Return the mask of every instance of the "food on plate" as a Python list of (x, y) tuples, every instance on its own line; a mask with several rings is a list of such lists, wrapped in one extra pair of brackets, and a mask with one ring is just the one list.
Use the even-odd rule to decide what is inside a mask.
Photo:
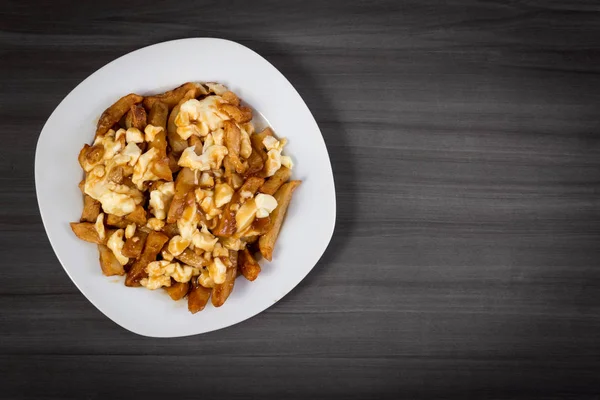
[(145, 97), (131, 93), (118, 100), (100, 116), (93, 143), (84, 145), (77, 158), (86, 178), (78, 184), (83, 194), (83, 208), (79, 222), (70, 223), (76, 237), (98, 246), (101, 270), (105, 276), (125, 276), (125, 285), (153, 290), (162, 289), (175, 301), (187, 298), (190, 313), (201, 312), (210, 301), (214, 307), (221, 307), (233, 291), (238, 275), (250, 281), (257, 279), (262, 269), (257, 258), (261, 256), (270, 261), (293, 193), (301, 181), (291, 179), (293, 164), (290, 157), (283, 154), (287, 140), (276, 136), (270, 127), (256, 133), (251, 109), (234, 93), (221, 84), (189, 82), (165, 93)]

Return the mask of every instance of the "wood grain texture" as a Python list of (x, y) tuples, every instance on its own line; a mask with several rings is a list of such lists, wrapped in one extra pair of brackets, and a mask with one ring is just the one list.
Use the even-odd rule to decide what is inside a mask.
[[(0, 397), (25, 399), (158, 398), (172, 397), (357, 399), (378, 398), (596, 398), (600, 393), (600, 72), (600, 4), (590, 1), (454, 1), (295, 1), (237, 2), (143, 1), (55, 2), (4, 0), (0, 6), (0, 178), (2, 182), (0, 217), (1, 259), (0, 304)], [(285, 74), (302, 95), (320, 125), (330, 153), (336, 181), (338, 211), (336, 233), (326, 253), (307, 279), (271, 309), (234, 327), (196, 337), (167, 340), (140, 338), (118, 327), (87, 302), (63, 272), (43, 231), (35, 197), (33, 163), (36, 141), (43, 124), (62, 98), (85, 77), (111, 60), (137, 48), (170, 39), (204, 36), (236, 40), (263, 55)]]

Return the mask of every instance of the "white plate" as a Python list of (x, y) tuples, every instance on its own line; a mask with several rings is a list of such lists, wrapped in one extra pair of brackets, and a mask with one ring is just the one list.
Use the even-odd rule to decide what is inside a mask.
[[(132, 52), (104, 66), (81, 83), (62, 101), (47, 121), (38, 140), (35, 162), (35, 176), (37, 197), (44, 226), (55, 253), (69, 276), (85, 296), (108, 317), (121, 326), (137, 334), (154, 337), (176, 337), (203, 333), (233, 325), (259, 313), (275, 303), (295, 287), (311, 270), (325, 251), (334, 231), (336, 208), (333, 175), (325, 143), (316, 122), (303, 100), (287, 79), (272, 65), (255, 52), (237, 43), (220, 39), (192, 38), (161, 43)], [(93, 139), (96, 123), (101, 113), (118, 98), (128, 93), (151, 94), (174, 88), (187, 81), (215, 81), (225, 84), (262, 115), (279, 136), (288, 138), (287, 152), (294, 160), (293, 178), (302, 180), (303, 184), (296, 190), (276, 246), (273, 262), (261, 262), (263, 270), (257, 280), (250, 282), (238, 277), (231, 296), (221, 308), (215, 308), (209, 304), (203, 312), (193, 315), (188, 312), (186, 301), (173, 302), (164, 291), (125, 287), (122, 278), (102, 276), (96, 246), (77, 239), (70, 229), (69, 222), (78, 221), (83, 206), (78, 184), (83, 174), (76, 158), (81, 147)]]

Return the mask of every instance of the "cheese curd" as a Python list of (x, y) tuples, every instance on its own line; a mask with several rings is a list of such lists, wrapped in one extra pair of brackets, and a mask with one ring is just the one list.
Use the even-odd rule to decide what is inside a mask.
[(225, 257), (225, 258), (229, 257), (229, 251), (225, 248), (219, 243), (216, 243), (212, 252), (212, 256), (213, 258), (220, 257)]
[[(263, 140), (263, 144), (267, 150), (267, 159), (265, 163), (265, 168), (266, 176), (268, 177), (272, 176), (275, 172), (281, 168), (282, 162), (282, 157), (281, 153), (287, 141), (285, 138), (278, 140), (272, 136), (266, 136)], [(286, 159), (286, 163), (291, 164), (291, 159)]]
[(257, 209), (255, 199), (251, 199), (246, 201), (243, 205), (241, 205), (236, 214), (236, 225), (238, 231), (242, 231), (246, 229), (253, 221), (256, 215)]
[(195, 248), (203, 250), (207, 252), (212, 252), (215, 246), (218, 241), (218, 238), (214, 236), (210, 233), (206, 227), (202, 227), (202, 231), (196, 230), (192, 236), (192, 242)]
[(172, 262), (164, 260), (150, 262), (145, 269), (149, 277), (141, 280), (140, 284), (148, 289), (153, 290), (166, 286), (167, 287), (171, 286), (171, 278), (178, 282), (185, 283), (190, 281), (193, 276), (200, 274), (199, 270), (190, 266), (185, 265), (183, 266), (176, 262)]
[(103, 136), (98, 136), (94, 141), (93, 145), (101, 145), (104, 147), (104, 151), (103, 160), (109, 160), (113, 158), (121, 149), (125, 147), (125, 138), (116, 138), (116, 132), (111, 129)]
[(127, 226), (125, 230), (125, 238), (129, 239), (133, 237), (136, 231), (137, 227), (135, 223), (132, 223)]
[(127, 164), (133, 167), (137, 162), (142, 153), (141, 149), (134, 143), (129, 143), (122, 152), (119, 156), (115, 157), (117, 164)]
[(150, 197), (149, 204), (151, 213), (160, 220), (164, 220), (172, 200), (174, 196), (174, 182), (167, 182), (160, 185), (157, 189), (150, 191)]
[(112, 250), (116, 258), (121, 265), (125, 265), (130, 260), (122, 254), (122, 251), (124, 244), (123, 238), (124, 234), (124, 229), (119, 229), (113, 233), (109, 238), (107, 242), (107, 247)]
[(214, 287), (215, 282), (213, 280), (210, 275), (210, 273), (208, 269), (202, 269), (198, 278), (198, 283), (202, 286), (206, 288), (210, 288)]
[(190, 244), (192, 240), (182, 238), (180, 235), (177, 235), (170, 239), (170, 240), (167, 248), (169, 253), (176, 257), (180, 255)]
[(214, 186), (215, 182), (214, 183), (214, 178), (207, 172), (202, 172), (201, 177), (200, 175), (199, 185), (203, 188), (209, 188)]
[(252, 148), (250, 138), (250, 134), (243, 126), (237, 125), (240, 129), (241, 134), (240, 149), (239, 154), (244, 158), (248, 158), (252, 152)]
[(145, 140), (147, 142), (151, 142), (155, 139), (156, 135), (165, 130), (163, 128), (159, 126), (155, 126), (151, 124), (149, 124), (144, 128)]
[(165, 225), (165, 221), (157, 218), (149, 218), (146, 225), (149, 228), (155, 231), (159, 231), (163, 229)]
[(134, 127), (132, 127), (126, 130), (126, 142), (129, 143), (143, 143), (144, 141), (144, 134), (138, 129)]
[(224, 101), (218, 96), (208, 96), (201, 100), (191, 99), (183, 103), (180, 108), (179, 112), (175, 118), (174, 122), (177, 128), (177, 133), (182, 139), (186, 140), (193, 135), (202, 137), (213, 131), (217, 130), (223, 126), (223, 121), (229, 119), (228, 115), (219, 111), (219, 105)]
[(119, 216), (123, 216), (134, 211), (135, 207), (143, 201), (143, 195), (137, 190), (124, 185), (113, 182), (109, 179), (111, 169), (117, 166), (111, 161), (106, 168), (99, 164), (88, 173), (84, 186), (84, 192), (101, 203), (103, 212)]
[(94, 225), (94, 227), (97, 233), (100, 240), (103, 241), (106, 239), (106, 235), (104, 223), (104, 214), (100, 213), (98, 216)]
[(144, 183), (148, 181), (158, 180), (159, 178), (153, 173), (151, 168), (152, 164), (158, 161), (159, 156), (159, 152), (157, 148), (150, 148), (147, 152), (140, 156), (137, 162), (134, 167), (132, 178), (132, 182), (136, 185), (138, 189), (142, 190), (144, 187)]
[(215, 205), (219, 208), (226, 204), (230, 202), (234, 193), (233, 188), (226, 183), (220, 183), (215, 185), (214, 195), (214, 199)]
[(215, 170), (220, 168), (224, 157), (229, 153), (226, 146), (218, 145), (205, 146), (201, 155), (197, 155), (194, 146), (189, 147), (184, 150), (177, 164), (182, 167), (187, 167), (193, 170), (204, 171)]
[(227, 87), (219, 83), (209, 82), (204, 84), (208, 87), (209, 91), (214, 93), (220, 96), (221, 95), (228, 91)]
[(277, 207), (277, 200), (273, 196), (266, 194), (260, 193), (255, 196), (255, 203), (257, 211), (256, 212), (256, 218), (263, 218), (268, 217), (271, 212)]
[(226, 266), (219, 257), (213, 258), (213, 261), (208, 265), (208, 269), (210, 277), (215, 284), (221, 284), (225, 282), (226, 276), (227, 267)]
[(215, 191), (206, 189), (196, 189), (195, 194), (196, 202), (200, 205), (200, 209), (203, 211), (205, 216), (207, 220), (211, 220), (222, 213), (222, 210), (216, 206), (215, 199)]
[(191, 242), (193, 234), (197, 229), (197, 225), (199, 221), (199, 217), (197, 211), (196, 203), (192, 202), (193, 204), (186, 207), (183, 212), (181, 217), (177, 221), (177, 226), (179, 230), (180, 236), (185, 240)]

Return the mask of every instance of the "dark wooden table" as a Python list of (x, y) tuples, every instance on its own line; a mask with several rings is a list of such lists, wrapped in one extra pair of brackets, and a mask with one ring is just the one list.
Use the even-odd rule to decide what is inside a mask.
[[(0, 162), (2, 189), (0, 196), (1, 271), (0, 276), (0, 398), (31, 399), (169, 398), (348, 399), (383, 398), (513, 398), (560, 397), (599, 398), (600, 389), (600, 4), (589, 1), (515, 2), (360, 1), (216, 2), (155, 1), (153, 7), (141, 1), (55, 2), (4, 0), (0, 6)], [(305, 281), (272, 308), (237, 326), (204, 335), (177, 339), (148, 339), (129, 333), (106, 318), (79, 293), (56, 259), (44, 232), (35, 198), (33, 164), (36, 141), (43, 124), (60, 100), (84, 78), (114, 58), (143, 46), (171, 39), (202, 36), (221, 37), (237, 41), (259, 52), (284, 73), (303, 96), (322, 129), (330, 154), (336, 181), (338, 213), (335, 234), (327, 252)]]

